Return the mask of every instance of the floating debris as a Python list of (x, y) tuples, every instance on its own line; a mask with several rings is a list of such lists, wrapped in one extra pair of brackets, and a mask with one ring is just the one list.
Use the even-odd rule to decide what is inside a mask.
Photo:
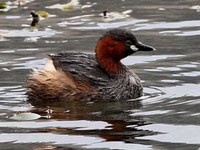
[(42, 17), (44, 18), (48, 18), (49, 17), (49, 13), (45, 11), (38, 11), (37, 14)]
[(15, 120), (35, 120), (40, 118), (41, 116), (35, 113), (28, 112), (24, 113), (19, 113), (21, 112), (15, 114), (11, 117), (10, 118), (10, 119)]
[[(123, 19), (131, 18), (129, 14), (130, 12), (131, 14), (132, 10), (128, 10), (121, 12), (109, 12), (108, 10), (104, 10), (103, 13), (104, 21), (112, 21), (116, 20)], [(101, 13), (100, 15), (102, 15)]]
[(106, 18), (107, 18), (107, 12), (109, 11), (105, 10), (103, 12), (103, 17)]
[(30, 15), (31, 13), (32, 17), (32, 20), (33, 18), (31, 25), (32, 27), (36, 27), (40, 25), (38, 25), (40, 18), (39, 20), (39, 16), (35, 11), (31, 11)]
[(19, 8), (20, 7), (22, 7), (20, 6), (25, 4), (25, 0), (17, 0)]
[(0, 2), (0, 9), (5, 9), (7, 7), (7, 3), (5, 2)]
[(192, 9), (193, 9), (197, 11), (198, 12), (200, 12), (200, 5), (195, 5), (189, 8)]
[(11, 4), (13, 3), (9, 2), (0, 2), (0, 11), (2, 12), (6, 12), (11, 9), (13, 8), (17, 8), (18, 7)]
[(17, 0), (14, 2), (12, 3), (19, 6), (17, 7), (20, 7), (27, 4), (28, 3), (32, 2), (34, 0)]
[(163, 11), (167, 9), (160, 7), (162, 8), (158, 8), (158, 10)]
[(54, 17), (57, 15), (50, 15), (48, 12), (44, 11), (40, 11), (34, 12), (36, 11), (31, 11), (31, 13), (30, 13), (32, 17), (32, 21), (31, 26), (34, 27), (39, 27), (39, 21), (46, 19), (50, 17)]
[(34, 0), (17, 0), (12, 2), (10, 1), (4, 2), (0, 2), (0, 10), (5, 12), (13, 8), (21, 7), (21, 6), (33, 1)]
[(49, 108), (51, 107), (47, 106), (47, 111), (46, 109), (47, 114), (46, 118), (49, 119), (52, 117), (53, 110)]
[(0, 30), (0, 41), (8, 41), (8, 39), (7, 39), (2, 35), (8, 33)]
[(65, 4), (56, 4), (51, 6), (47, 6), (46, 8), (53, 9), (60, 9), (64, 11), (71, 11), (75, 9), (79, 9), (81, 6), (78, 0), (71, 0), (69, 3)]

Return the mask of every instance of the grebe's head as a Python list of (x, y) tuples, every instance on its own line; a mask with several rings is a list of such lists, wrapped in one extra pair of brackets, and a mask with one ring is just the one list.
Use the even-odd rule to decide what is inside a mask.
[(104, 34), (104, 36), (100, 38), (97, 44), (96, 49), (96, 56), (97, 60), (102, 67), (103, 68), (108, 72), (115, 72), (119, 70), (121, 65), (120, 60), (138, 51), (151, 51), (155, 50), (155, 48), (145, 45), (138, 41), (134, 35), (134, 34), (126, 30), (122, 29), (112, 29)]

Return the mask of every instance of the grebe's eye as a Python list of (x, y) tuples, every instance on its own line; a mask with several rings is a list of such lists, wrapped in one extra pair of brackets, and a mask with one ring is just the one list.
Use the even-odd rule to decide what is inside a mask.
[(132, 42), (129, 40), (127, 40), (126, 43), (126, 45), (130, 46), (131, 44), (132, 46)]

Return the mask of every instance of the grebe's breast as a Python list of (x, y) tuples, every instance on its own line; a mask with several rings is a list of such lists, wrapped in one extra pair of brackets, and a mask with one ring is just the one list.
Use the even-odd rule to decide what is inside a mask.
[(127, 67), (126, 66), (122, 66), (125, 68), (120, 73), (115, 76), (112, 76), (112, 78), (105, 87), (104, 87), (100, 90), (103, 96), (103, 99), (117, 100), (121, 100), (134, 99), (142, 96), (143, 94), (143, 87), (142, 85), (139, 77)]

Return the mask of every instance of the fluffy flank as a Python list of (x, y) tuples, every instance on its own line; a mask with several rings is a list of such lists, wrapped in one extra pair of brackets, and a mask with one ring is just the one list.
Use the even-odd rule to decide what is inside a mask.
[(88, 84), (80, 82), (74, 81), (72, 77), (69, 75), (60, 70), (54, 70), (51, 66), (48, 70), (45, 66), (45, 69), (35, 71), (29, 76), (27, 84), (27, 92), (28, 98), (29, 100), (33, 100), (36, 102), (42, 100), (40, 99), (47, 101), (56, 101), (65, 99), (67, 100), (84, 99), (83, 95), (86, 95), (90, 93), (95, 94), (95, 90), (91, 88)]

